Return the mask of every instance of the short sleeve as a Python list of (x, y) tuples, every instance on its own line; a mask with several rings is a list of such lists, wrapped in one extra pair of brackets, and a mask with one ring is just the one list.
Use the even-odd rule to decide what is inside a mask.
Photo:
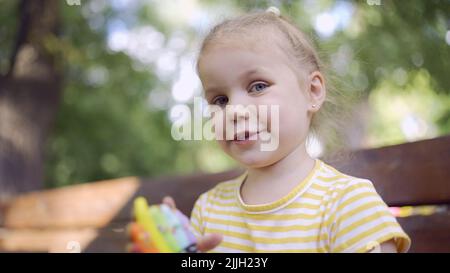
[(374, 188), (372, 182), (366, 179), (355, 178), (342, 188), (338, 194), (333, 206), (333, 212), (330, 218), (331, 223), (330, 230), (330, 252), (367, 252), (387, 241), (393, 239), (397, 248), (397, 252), (407, 252), (411, 243), (409, 236), (403, 230), (387, 206)]
[(192, 230), (194, 234), (197, 238), (202, 236), (204, 234), (203, 223), (203, 214), (202, 212), (204, 208), (205, 194), (202, 194), (196, 201), (192, 210), (191, 214), (190, 223), (191, 221)]

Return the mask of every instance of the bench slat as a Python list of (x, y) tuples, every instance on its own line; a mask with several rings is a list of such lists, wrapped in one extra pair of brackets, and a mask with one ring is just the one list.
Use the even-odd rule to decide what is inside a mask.
[[(86, 252), (123, 252), (126, 241), (125, 233), (116, 231), (121, 229), (130, 221), (133, 199), (140, 195), (147, 197), (151, 204), (160, 203), (162, 198), (167, 195), (173, 196), (182, 212), (189, 216), (195, 201), (200, 194), (215, 186), (219, 182), (235, 178), (244, 171), (236, 169), (231, 171), (215, 174), (198, 174), (180, 177), (165, 177), (150, 179), (142, 179), (128, 178), (74, 186), (28, 194), (17, 198), (6, 211), (4, 225), (9, 228), (75, 228), (92, 227), (99, 230), (99, 234), (86, 248)], [(435, 139), (343, 154), (338, 157), (322, 159), (327, 163), (348, 174), (372, 180), (377, 190), (386, 202), (392, 206), (436, 204), (450, 204), (450, 135)], [(416, 216), (398, 219), (413, 241), (411, 252), (450, 252), (450, 214), (444, 213), (430, 216)]]
[[(397, 218), (400, 224), (412, 240), (411, 247), (409, 253), (436, 252), (450, 253), (450, 212), (440, 213), (427, 216), (414, 216), (403, 218)], [(100, 231), (97, 237), (85, 250), (85, 252), (121, 252), (126, 251), (124, 247), (127, 243), (126, 234), (114, 232), (114, 227), (126, 226), (126, 223), (115, 223), (111, 223), (111, 228), (105, 228)]]
[(392, 206), (413, 205), (442, 204), (450, 204), (450, 136), (447, 136), (438, 138), (374, 149), (362, 150), (350, 153), (346, 153), (323, 160), (343, 172), (358, 177), (370, 179), (379, 193), (388, 205)]
[(409, 252), (414, 253), (426, 253), (433, 252), (450, 253), (450, 211), (445, 213), (439, 213), (427, 216), (414, 216), (402, 218), (398, 218), (399, 223), (405, 231), (410, 237), (412, 241), (411, 247)]
[(186, 215), (190, 215), (192, 209), (195, 202), (201, 193), (205, 192), (221, 182), (234, 178), (243, 173), (243, 170), (236, 169), (236, 170), (213, 174), (197, 174), (180, 177), (163, 177), (149, 180), (145, 179), (141, 179), (140, 184), (141, 185), (134, 195), (118, 214), (114, 220), (119, 221), (129, 219), (132, 211), (132, 202), (136, 196), (145, 196), (151, 205), (152, 204), (161, 203), (164, 196), (171, 196), (175, 199), (177, 207)]

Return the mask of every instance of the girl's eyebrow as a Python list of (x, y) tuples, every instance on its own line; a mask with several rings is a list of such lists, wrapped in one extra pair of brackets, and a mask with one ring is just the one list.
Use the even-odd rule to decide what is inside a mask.
[[(254, 74), (257, 74), (261, 72), (264, 72), (264, 69), (258, 68), (252, 68), (242, 73), (239, 77), (239, 81), (241, 81), (245, 78), (250, 76)], [(220, 91), (225, 89), (221, 87), (212, 87), (210, 88), (205, 89), (205, 94), (212, 93), (217, 93), (222, 92)]]
[(219, 91), (224, 89), (220, 87), (213, 87), (205, 89), (205, 94), (217, 93), (221, 92)]
[(256, 74), (260, 72), (264, 72), (264, 69), (257, 68), (253, 68), (241, 74), (242, 75), (238, 78), (241, 80), (244, 78), (248, 77), (254, 74)]

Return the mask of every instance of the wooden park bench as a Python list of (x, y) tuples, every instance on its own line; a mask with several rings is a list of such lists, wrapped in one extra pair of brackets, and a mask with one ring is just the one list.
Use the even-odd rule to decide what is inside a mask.
[[(216, 174), (200, 174), (178, 177), (167, 177), (148, 179), (132, 177), (84, 184), (26, 194), (15, 198), (1, 211), (0, 240), (0, 252), (124, 252), (127, 241), (125, 227), (130, 220), (132, 200), (137, 196), (142, 195), (148, 198), (151, 203), (159, 203), (164, 196), (169, 195), (174, 197), (180, 210), (189, 216), (196, 198), (219, 182), (236, 177), (244, 170), (234, 170)], [(337, 157), (323, 160), (345, 173), (372, 180), (378, 192), (389, 206), (410, 206), (431, 205), (450, 206), (450, 135), (433, 139), (373, 149), (362, 150), (342, 154)], [(445, 210), (431, 215), (419, 215), (397, 218), (401, 225), (413, 240), (410, 252), (450, 252), (450, 212)]]

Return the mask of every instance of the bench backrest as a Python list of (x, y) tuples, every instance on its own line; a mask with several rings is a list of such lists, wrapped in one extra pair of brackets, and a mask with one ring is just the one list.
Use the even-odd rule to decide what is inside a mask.
[[(373, 149), (344, 153), (321, 159), (343, 172), (357, 177), (370, 178), (378, 192), (389, 206), (434, 205), (450, 205), (450, 136)], [(179, 178), (167, 178), (148, 180), (144, 180), (137, 194), (147, 196), (152, 200), (158, 201), (165, 195), (173, 196), (181, 210), (188, 216), (198, 195), (222, 181), (233, 178), (242, 173), (242, 169), (229, 172), (209, 175), (196, 175)], [(398, 219), (401, 225), (413, 240), (410, 252), (450, 252), (450, 212), (444, 212), (426, 216), (412, 216)], [(120, 222), (128, 218), (131, 207), (130, 202), (116, 217), (116, 221)], [(97, 250), (94, 242), (91, 246), (90, 250)]]
[[(13, 238), (14, 234), (25, 228), (42, 230), (48, 228), (70, 229), (72, 234), (58, 235), (62, 242), (68, 238), (80, 238), (83, 250), (87, 252), (124, 252), (127, 241), (124, 231), (125, 225), (130, 221), (132, 201), (135, 197), (142, 195), (148, 198), (151, 203), (159, 203), (164, 196), (169, 195), (175, 198), (179, 210), (189, 215), (197, 197), (218, 183), (238, 176), (244, 170), (234, 170), (216, 174), (200, 174), (178, 177), (166, 177), (150, 179), (129, 178), (74, 186), (30, 194), (17, 198), (6, 211), (3, 225), (11, 232), (9, 238)], [(450, 135), (439, 138), (374, 149), (344, 153), (321, 159), (342, 172), (355, 176), (370, 179), (379, 193), (389, 206), (431, 205), (450, 205)], [(412, 240), (411, 252), (450, 252), (450, 212), (443, 212), (427, 216), (414, 216), (398, 219), (403, 228), (410, 236)], [(57, 235), (36, 233), (42, 241), (50, 241), (44, 235), (52, 238)], [(11, 242), (10, 246), (25, 244), (20, 239)], [(16, 234), (16, 237), (25, 238), (25, 235), (34, 238), (32, 234)], [(53, 250), (61, 251), (60, 244)], [(74, 233), (74, 228), (78, 228), (79, 234)], [(16, 250), (26, 250), (25, 246)]]

